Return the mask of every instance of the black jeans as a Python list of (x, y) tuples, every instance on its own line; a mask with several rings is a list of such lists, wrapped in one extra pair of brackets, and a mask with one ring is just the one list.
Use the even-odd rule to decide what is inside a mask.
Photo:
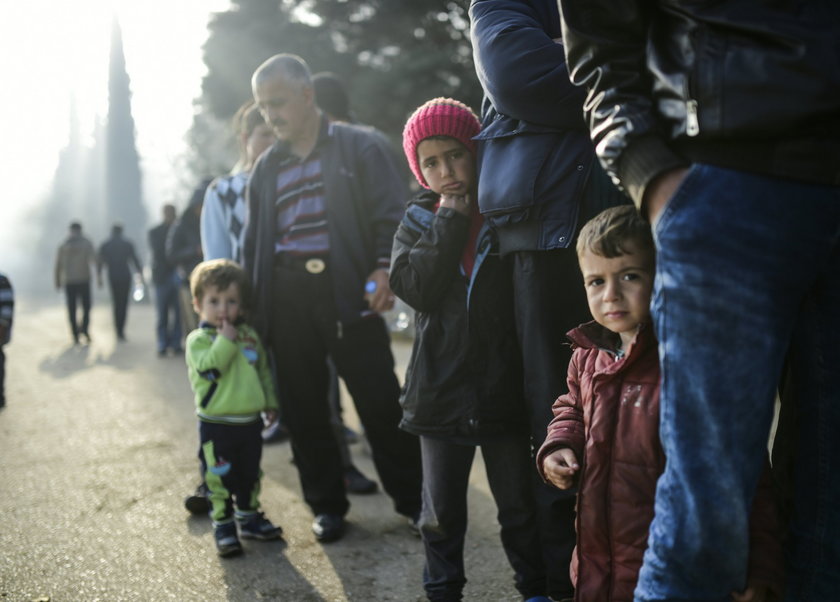
[[(426, 558), (423, 577), (424, 587), (429, 600), (446, 602), (461, 600), (462, 589), (466, 581), (463, 552), (467, 522), (467, 495), (469, 476), (475, 453), (475, 446), (456, 444), (421, 436), (423, 467), (423, 507), (420, 523)], [(499, 435), (482, 443), (481, 448), (491, 492), (497, 507), (503, 548), (513, 569), (516, 586), (524, 598), (545, 594), (546, 583), (536, 518), (536, 511), (531, 479), (533, 465), (530, 458), (528, 436), (524, 433)]]
[(383, 320), (376, 316), (347, 325), (340, 325), (337, 318), (329, 272), (312, 274), (285, 267), (276, 267), (272, 289), (270, 345), (274, 355), (283, 416), (288, 429), (305, 500), (315, 514), (326, 513), (344, 515), (349, 507), (344, 484), (341, 457), (331, 422), (331, 412), (328, 400), (329, 376), (327, 356), (331, 357), (352, 398), (371, 447), (373, 461), (385, 491), (393, 498), (396, 511), (407, 516), (414, 516), (420, 511), (421, 467), (419, 443), (416, 437), (400, 430), (401, 409), (398, 400), (400, 388), (394, 369), (389, 336)]
[(126, 322), (130, 288), (132, 283), (130, 279), (119, 278), (111, 279), (109, 275), (109, 283), (111, 295), (114, 324), (117, 335), (121, 338), (124, 336), (124, 328)]
[[(530, 414), (532, 443), (537, 450), (545, 439), (548, 422), (552, 419), (551, 407), (556, 398), (567, 391), (567, 368), (572, 352), (565, 335), (572, 328), (591, 319), (575, 250), (571, 248), (546, 251), (522, 251), (514, 253), (512, 284), (514, 289), (516, 325), (523, 356), (524, 372), (524, 391)], [(576, 538), (574, 524), (576, 491), (562, 491), (542, 482), (534, 469), (532, 475), (539, 513), (539, 528), (543, 542), (543, 557), (547, 569), (548, 593), (555, 598), (569, 597), (574, 590), (568, 573)]]
[(0, 346), (0, 407), (5, 405), (5, 390), (4, 386), (5, 380), (5, 356), (2, 344)]
[[(74, 340), (78, 339), (79, 334), (83, 334), (87, 335), (88, 331), (91, 303), (91, 290), (89, 281), (83, 283), (69, 284), (65, 285), (65, 295), (70, 325)], [(81, 326), (78, 325), (77, 318), (77, 303), (81, 300), (82, 314), (82, 319)]]

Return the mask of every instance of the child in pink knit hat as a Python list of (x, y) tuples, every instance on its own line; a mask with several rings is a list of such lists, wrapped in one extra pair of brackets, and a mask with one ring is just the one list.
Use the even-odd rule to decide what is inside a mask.
[(515, 585), (525, 600), (545, 600), (545, 574), (536, 523), (527, 415), (522, 395), (522, 368), (515, 335), (510, 287), (501, 284), (509, 278), (510, 265), (498, 255), (495, 238), (477, 210), (476, 147), (473, 138), (481, 127), (471, 108), (453, 99), (437, 98), (425, 103), (410, 116), (403, 131), (403, 146), (408, 163), (423, 189), (409, 204), (393, 243), (390, 282), (393, 292), (415, 309), (416, 335), (401, 398), (403, 413), (401, 428), (420, 437), (423, 466), (423, 505), (419, 524), (426, 555), (423, 582), (429, 600), (460, 600), (466, 582), (463, 553), (467, 521), (467, 490), (475, 449), (480, 445), (490, 486), (498, 510), (502, 543), (514, 571)]

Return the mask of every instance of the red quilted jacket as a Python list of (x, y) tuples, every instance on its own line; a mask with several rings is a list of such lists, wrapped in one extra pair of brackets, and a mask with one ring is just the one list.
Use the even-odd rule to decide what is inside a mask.
[[(547, 437), (537, 456), (537, 465), (543, 477), (542, 465), (544, 457), (559, 448), (568, 447), (574, 451), (581, 466), (577, 504), (577, 544), (571, 567), (577, 602), (631, 602), (647, 542), (649, 525), (653, 517), (656, 483), (666, 464), (659, 438), (659, 370), (657, 342), (650, 326), (643, 326), (626, 356), (616, 360), (618, 336), (593, 321), (567, 333), (575, 348), (568, 374), (569, 393), (558, 398), (552, 407), (554, 416), (548, 427)], [(780, 595), (782, 590), (782, 551), (769, 473), (765, 470), (752, 511), (750, 573), (753, 578), (768, 584)]]

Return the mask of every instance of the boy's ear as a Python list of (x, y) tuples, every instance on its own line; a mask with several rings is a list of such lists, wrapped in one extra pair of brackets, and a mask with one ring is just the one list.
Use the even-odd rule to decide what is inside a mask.
[(200, 301), (198, 298), (194, 297), (192, 299), (192, 306), (195, 312), (200, 315), (201, 311), (200, 306)]

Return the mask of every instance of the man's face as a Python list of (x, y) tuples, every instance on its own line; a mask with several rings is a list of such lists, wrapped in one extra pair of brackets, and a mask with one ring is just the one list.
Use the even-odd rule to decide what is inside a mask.
[(304, 87), (289, 81), (281, 74), (265, 76), (253, 89), (254, 98), (266, 123), (270, 125), (279, 140), (295, 142), (302, 136), (305, 124), (309, 122), (315, 110), (312, 87)]

